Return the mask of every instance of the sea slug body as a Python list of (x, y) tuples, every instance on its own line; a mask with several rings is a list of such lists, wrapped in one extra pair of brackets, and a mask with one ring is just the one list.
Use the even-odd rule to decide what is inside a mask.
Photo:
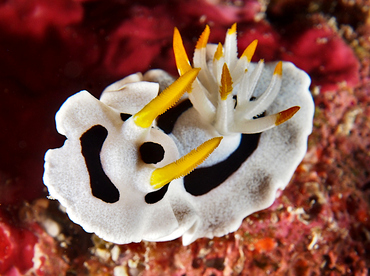
[(104, 90), (99, 101), (85, 90), (70, 97), (62, 106), (56, 116), (57, 131), (67, 137), (63, 147), (46, 152), (44, 180), (51, 196), (63, 205), (72, 221), (79, 224), (88, 232), (94, 232), (105, 240), (118, 243), (171, 240), (182, 236), (183, 245), (187, 245), (201, 237), (221, 236), (238, 229), (243, 219), (252, 213), (268, 207), (273, 203), (278, 189), (284, 189), (306, 152), (308, 136), (311, 132), (314, 106), (309, 90), (310, 80), (307, 74), (288, 62), (281, 62), (269, 64), (250, 62), (258, 41), (252, 42), (238, 59), (236, 23), (227, 32), (224, 45), (207, 44), (210, 31), (208, 25), (196, 44), (192, 66), (189, 61), (178, 29), (174, 33), (174, 52), (180, 78), (162, 91), (172, 77), (162, 70), (152, 70), (143, 75), (139, 73), (131, 75), (111, 85)]

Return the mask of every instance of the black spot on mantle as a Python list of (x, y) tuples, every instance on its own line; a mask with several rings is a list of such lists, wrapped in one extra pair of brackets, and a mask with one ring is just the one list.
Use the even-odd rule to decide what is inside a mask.
[(167, 184), (160, 189), (156, 191), (149, 193), (145, 196), (145, 202), (149, 204), (153, 204), (156, 203), (162, 199), (165, 195), (168, 189), (169, 184)]
[(119, 201), (119, 191), (114, 185), (105, 173), (102, 167), (100, 159), (100, 155), (101, 149), (106, 138), (108, 134), (108, 132), (106, 128), (100, 125), (95, 125), (85, 132), (80, 138), (81, 145), (82, 151), (90, 177), (90, 184), (92, 191), (92, 195), (108, 203), (113, 203)]
[(157, 122), (157, 126), (161, 129), (167, 134), (171, 133), (177, 120), (181, 115), (184, 112), (188, 109), (192, 107), (192, 104), (189, 99), (183, 101), (174, 107), (168, 110), (163, 114), (158, 117)]
[[(212, 166), (203, 168), (198, 168), (196, 169), (188, 175), (184, 177), (184, 184), (186, 191), (194, 196), (200, 196), (209, 192), (220, 185), (230, 177), (234, 172), (238, 170), (243, 163), (248, 159), (250, 155), (254, 152), (258, 145), (261, 133), (255, 134), (241, 134), (241, 140), (237, 149), (225, 160)], [(170, 134), (172, 132), (178, 118), (187, 110), (192, 107), (191, 101), (187, 99), (182, 102), (173, 108), (172, 108), (159, 117), (157, 123), (158, 127), (162, 129), (166, 134)], [(145, 197), (147, 203), (154, 204), (162, 199), (167, 191), (168, 185), (159, 190), (148, 194)], [(261, 113), (261, 117), (265, 116)]]
[(184, 184), (186, 191), (194, 196), (200, 196), (205, 194), (217, 187), (221, 184), (230, 176), (236, 171), (240, 168), (240, 167), (248, 158), (254, 151), (257, 147), (261, 133), (255, 134), (242, 134), (241, 140), (239, 145), (237, 149), (225, 160), (210, 167), (198, 168), (189, 174), (184, 177)]
[(122, 121), (126, 121), (128, 119), (132, 116), (132, 114), (122, 113), (120, 113), (120, 116)]
[(143, 162), (147, 164), (155, 164), (163, 160), (165, 152), (163, 148), (160, 144), (152, 142), (148, 141), (150, 142), (144, 142), (139, 148), (140, 156)]

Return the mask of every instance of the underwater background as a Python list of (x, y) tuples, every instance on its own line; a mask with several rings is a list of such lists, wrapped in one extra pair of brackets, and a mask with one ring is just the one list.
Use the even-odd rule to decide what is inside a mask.
[[(292, 0), (219, 0), (114, 1), (84, 0), (14, 0), (0, 2), (0, 193), (0, 275), (267, 275), (368, 275), (370, 271), (370, 7), (370, 1)], [(312, 82), (310, 89), (316, 105), (313, 132), (309, 138), (307, 154), (288, 185), (271, 207), (247, 217), (238, 231), (219, 238), (200, 239), (188, 246), (182, 246), (180, 239), (168, 242), (145, 242), (122, 245), (109, 243), (83, 231), (81, 227), (70, 221), (57, 202), (47, 199), (48, 192), (42, 182), (44, 155), (47, 149), (62, 146), (64, 139), (55, 129), (54, 115), (67, 97), (85, 88), (97, 98), (106, 86), (130, 74), (156, 68), (164, 69), (177, 77), (172, 47), (173, 30), (175, 26), (180, 30), (189, 56), (206, 23), (211, 27), (210, 42), (223, 41), (225, 32), (235, 22), (237, 23), (239, 53), (256, 38), (258, 45), (253, 61), (290, 61), (310, 75)]]

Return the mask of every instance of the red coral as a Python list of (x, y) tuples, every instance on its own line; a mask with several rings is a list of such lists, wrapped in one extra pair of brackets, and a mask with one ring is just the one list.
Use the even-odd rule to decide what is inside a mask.
[(254, 242), (254, 250), (258, 251), (256, 252), (272, 251), (277, 245), (276, 241), (273, 239), (269, 237), (265, 237), (265, 238), (260, 239)]
[(82, 19), (83, 13), (82, 6), (77, 1), (71, 0), (59, 0), (55, 1), (41, 0), (17, 0), (15, 1), (3, 1), (0, 5), (0, 28), (9, 33), (22, 35), (39, 37), (43, 36), (49, 27), (64, 27), (78, 22)]
[(279, 53), (281, 46), (281, 37), (275, 29), (271, 25), (266, 22), (262, 21), (257, 23), (251, 24), (238, 24), (238, 42), (239, 52), (243, 53), (242, 52), (254, 39), (258, 39), (258, 45), (255, 53), (252, 60), (255, 62), (261, 59), (265, 59), (265, 62), (279, 60), (280, 58)]
[(22, 275), (28, 270), (33, 267), (34, 247), (38, 239), (33, 233), (25, 228), (15, 226), (10, 224), (8, 220), (4, 215), (3, 211), (0, 210), (0, 275)]
[(182, 0), (178, 2), (178, 7), (172, 9), (172, 12), (176, 13), (178, 25), (177, 26), (181, 27), (185, 25), (192, 25), (195, 23), (208, 23), (213, 27), (219, 25), (227, 27), (231, 26), (235, 22), (252, 22), (256, 19), (256, 15), (262, 11), (262, 7), (259, 1), (254, 0), (234, 1), (214, 0), (216, 1), (189, 0), (191, 1)]
[(107, 50), (104, 59), (104, 65), (110, 74), (116, 76), (124, 76), (134, 72), (147, 70), (155, 57), (159, 55), (163, 47), (171, 40), (174, 26), (174, 24), (169, 17), (161, 15), (166, 14), (166, 10), (163, 6), (151, 8), (140, 6), (131, 8), (131, 17), (122, 22), (118, 28), (110, 34), (107, 40), (108, 44)]
[(318, 25), (320, 26), (309, 29), (294, 37), (289, 38), (283, 42), (286, 50), (283, 52), (280, 59), (293, 62), (298, 67), (304, 70), (311, 76), (313, 85), (321, 86), (321, 91), (333, 90), (337, 88), (339, 83), (346, 82), (347, 86), (354, 87), (359, 81), (359, 61), (355, 56), (353, 51), (330, 27), (323, 25)]

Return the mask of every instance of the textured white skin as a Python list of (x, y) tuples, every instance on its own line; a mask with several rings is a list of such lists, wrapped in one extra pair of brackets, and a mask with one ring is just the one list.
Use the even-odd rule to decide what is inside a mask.
[[(257, 149), (253, 153), (234, 174), (218, 187), (203, 196), (195, 196), (187, 195), (189, 206), (197, 215), (195, 220), (189, 229), (182, 234), (183, 245), (189, 244), (198, 238), (205, 237), (221, 236), (238, 229), (243, 219), (254, 212), (267, 208), (274, 202), (277, 190), (285, 188), (305, 154), (307, 149), (307, 139), (312, 130), (312, 121), (314, 109), (313, 99), (308, 89), (310, 80), (307, 74), (295, 67), (292, 63), (283, 62), (283, 76), (281, 89), (275, 100), (266, 111), (266, 116), (294, 106), (302, 107), (293, 117), (284, 123), (262, 133)], [(179, 148), (180, 155), (184, 154), (181, 149), (195, 136), (207, 140), (213, 136), (213, 132), (204, 132), (204, 128), (201, 128), (201, 119), (195, 117), (196, 112), (189, 110), (181, 116), (195, 116), (186, 127), (180, 123), (187, 121), (180, 117), (172, 134)], [(266, 65), (253, 95), (257, 97), (265, 90), (269, 83), (275, 67), (275, 63)], [(217, 157), (212, 154), (202, 165), (217, 163)], [(169, 236), (164, 239), (171, 239), (175, 236)], [(252, 68), (256, 65), (252, 63)]]
[[(238, 229), (243, 219), (250, 214), (270, 206), (274, 201), (277, 189), (284, 189), (307, 150), (307, 136), (311, 133), (314, 107), (312, 98), (308, 89), (310, 80), (307, 74), (297, 68), (293, 64), (284, 62), (282, 85), (279, 94), (266, 111), (266, 115), (272, 114), (296, 105), (301, 107), (298, 113), (285, 123), (262, 133), (257, 149), (253, 153), (243, 164), (240, 169), (233, 174), (221, 185), (202, 196), (192, 196), (185, 191), (182, 178), (172, 181), (164, 198), (155, 204), (145, 204), (144, 196), (153, 189), (149, 183), (150, 176), (153, 170), (177, 159), (210, 138), (220, 136), (214, 128), (199, 117), (199, 113), (193, 107), (183, 113), (178, 120), (173, 131), (169, 136), (155, 128), (143, 129), (135, 125), (130, 117), (125, 123), (120, 118), (119, 112), (134, 114), (158, 94), (158, 83), (138, 82), (143, 79), (141, 74), (132, 75), (108, 87), (103, 93), (100, 101), (85, 91), (78, 93), (67, 100), (56, 114), (57, 131), (68, 138), (62, 148), (50, 150), (46, 153), (44, 180), (51, 196), (57, 199), (64, 206), (71, 220), (80, 225), (88, 232), (94, 232), (103, 239), (117, 243), (138, 242), (142, 240), (155, 241), (171, 240), (182, 236), (184, 246), (201, 237), (221, 236)], [(118, 202), (111, 204), (94, 197), (91, 193), (89, 175), (81, 151), (80, 136), (93, 126), (99, 124), (108, 129), (108, 136), (104, 143), (100, 157), (104, 171), (120, 192), (120, 198)], [(138, 158), (138, 148), (144, 141), (155, 141), (163, 146), (166, 152), (165, 159), (155, 166), (145, 164)], [(220, 145), (201, 166), (213, 165), (226, 158), (237, 147), (240, 140), (239, 133), (224, 137)], [(258, 96), (265, 90), (271, 79), (275, 64), (266, 64), (253, 96)], [(150, 77), (157, 80), (170, 78), (165, 72), (157, 71)], [(251, 63), (250, 71), (256, 65)]]

